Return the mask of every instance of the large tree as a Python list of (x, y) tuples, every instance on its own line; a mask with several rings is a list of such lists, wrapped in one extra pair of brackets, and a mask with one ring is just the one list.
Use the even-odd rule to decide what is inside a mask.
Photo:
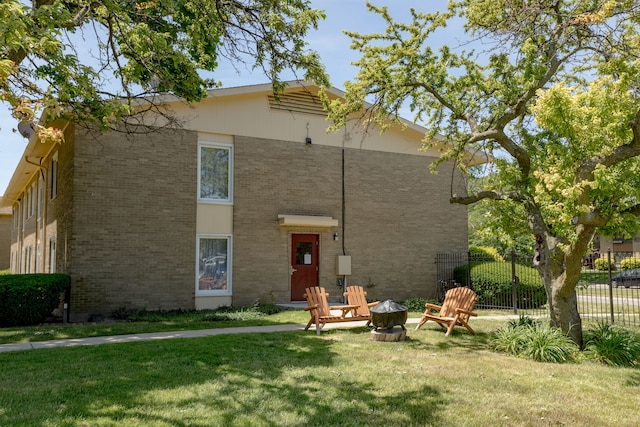
[[(17, 120), (36, 126), (42, 137), (57, 137), (56, 130), (39, 126), (61, 116), (78, 122), (98, 124), (103, 130), (137, 121), (141, 114), (151, 111), (165, 115), (164, 123), (178, 124), (155, 100), (155, 94), (171, 94), (192, 103), (206, 97), (206, 89), (218, 84), (206, 73), (214, 71), (221, 61), (230, 61), (238, 67), (259, 67), (272, 81), (276, 90), (282, 89), (281, 73), (286, 70), (299, 71), (302, 78), (326, 82), (323, 68), (316, 53), (308, 50), (304, 39), (309, 29), (316, 27), (324, 12), (311, 8), (308, 0), (30, 0), (1, 0), (0, 7), (0, 99), (6, 103)], [(43, 111), (46, 115), (40, 123), (37, 119)]]
[[(346, 101), (331, 104), (332, 115), (338, 128), (367, 101), (371, 104), (368, 119), (384, 124), (407, 105), (430, 131), (425, 137), (426, 145), (439, 133), (449, 142), (443, 149), (440, 161), (453, 160), (465, 171), (465, 155), (479, 149), (488, 152), (494, 179), (484, 181), (484, 188), (450, 196), (453, 203), (470, 204), (483, 200), (504, 205), (513, 217), (525, 221), (535, 240), (534, 261), (547, 290), (552, 325), (563, 329), (577, 344), (582, 345), (582, 328), (575, 291), (581, 268), (581, 259), (597, 229), (635, 233), (640, 204), (640, 4), (633, 0), (450, 0), (448, 10), (438, 13), (421, 13), (412, 9), (412, 22), (396, 23), (384, 7), (368, 6), (388, 22), (385, 33), (363, 35), (350, 32), (353, 48), (361, 52), (357, 77), (346, 85)], [(431, 48), (430, 41), (435, 32), (442, 32), (450, 21), (463, 22), (467, 40), (450, 39), (457, 45)]]

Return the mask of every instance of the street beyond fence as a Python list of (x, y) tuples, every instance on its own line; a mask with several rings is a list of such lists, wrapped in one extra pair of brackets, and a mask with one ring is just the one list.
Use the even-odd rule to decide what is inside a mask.
[[(459, 286), (469, 286), (480, 296), (476, 307), (481, 309), (502, 310), (510, 314), (537, 316), (545, 316), (549, 314), (546, 293), (541, 279), (533, 266), (531, 256), (513, 255), (508, 259), (490, 257), (484, 254), (468, 253), (440, 253), (436, 259), (438, 279), (437, 290), (437, 298), (442, 301), (447, 290)], [(590, 263), (583, 267), (580, 280), (576, 290), (579, 311), (583, 319), (591, 318), (626, 326), (640, 326), (640, 268), (626, 268), (626, 266), (640, 266), (640, 258), (635, 261), (623, 262), (619, 260), (608, 263)], [(605, 268), (599, 270), (595, 267)]]

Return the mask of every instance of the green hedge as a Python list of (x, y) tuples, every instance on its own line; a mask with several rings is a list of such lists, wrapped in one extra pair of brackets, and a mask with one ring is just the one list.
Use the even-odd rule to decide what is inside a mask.
[(599, 271), (608, 271), (609, 269), (609, 264), (610, 264), (611, 270), (615, 270), (615, 264), (613, 260), (612, 259), (610, 263), (608, 258), (599, 258), (594, 261), (594, 268)]
[(497, 249), (492, 247), (480, 246), (471, 246), (469, 249), (472, 261), (496, 261), (501, 262), (505, 261), (503, 257), (498, 253)]
[[(512, 305), (512, 267), (510, 262), (484, 262), (482, 263), (472, 263), (471, 270), (471, 287), (478, 295), (478, 305)], [(534, 268), (516, 264), (515, 272), (520, 280), (520, 285), (518, 289), (518, 308), (525, 309), (537, 308), (543, 306), (547, 301), (546, 291), (539, 275)], [(468, 287), (468, 265), (463, 265), (454, 268), (454, 280)]]
[(623, 270), (627, 270), (640, 268), (640, 258), (630, 257), (626, 258), (625, 258), (620, 261), (620, 269)]
[(33, 325), (43, 322), (46, 318), (51, 316), (52, 311), (59, 306), (61, 296), (65, 290), (69, 289), (70, 283), (70, 276), (62, 274), (27, 274), (23, 275), (0, 275), (0, 326), (16, 326)]

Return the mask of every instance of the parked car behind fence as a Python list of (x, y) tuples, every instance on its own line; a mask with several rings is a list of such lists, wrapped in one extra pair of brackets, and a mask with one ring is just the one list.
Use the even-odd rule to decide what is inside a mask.
[(635, 268), (637, 269), (632, 269), (623, 271), (613, 276), (612, 277), (612, 287), (616, 288), (617, 287), (623, 286), (626, 288), (633, 286), (640, 286), (640, 268)]

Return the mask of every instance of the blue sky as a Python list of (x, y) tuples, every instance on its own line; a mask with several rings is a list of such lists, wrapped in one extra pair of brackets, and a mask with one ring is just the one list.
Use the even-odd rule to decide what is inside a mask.
[[(319, 52), (335, 87), (342, 89), (345, 81), (353, 79), (357, 71), (350, 63), (358, 59), (357, 53), (349, 49), (350, 39), (343, 33), (343, 29), (363, 33), (372, 33), (384, 30), (384, 22), (378, 16), (367, 11), (364, 0), (312, 0), (313, 7), (326, 10), (327, 19), (320, 23), (318, 31), (312, 32), (308, 38), (309, 47)], [(28, 142), (13, 130), (17, 124), (10, 114), (6, 104), (0, 104), (0, 194), (3, 194)], [(389, 3), (389, 10), (396, 19), (408, 23), (410, 7), (422, 11), (446, 10), (447, 0), (373, 0), (372, 3), (379, 6)], [(258, 73), (251, 73), (248, 68), (240, 68), (240, 75), (229, 65), (222, 64), (214, 75), (215, 79), (222, 81), (225, 87), (239, 86), (267, 82), (267, 78)], [(455, 44), (456, 30), (451, 29), (442, 33), (440, 40), (434, 39), (434, 43), (446, 42)]]

